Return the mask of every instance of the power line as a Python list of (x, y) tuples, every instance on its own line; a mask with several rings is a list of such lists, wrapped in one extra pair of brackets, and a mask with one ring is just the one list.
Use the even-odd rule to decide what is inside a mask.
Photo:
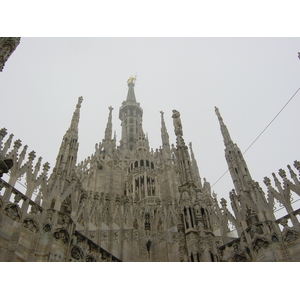
[[(274, 121), (278, 116), (284, 109), (295, 96), (299, 91), (300, 89), (299, 87), (296, 92), (293, 95), (286, 103), (281, 109), (275, 116), (268, 124), (263, 130), (248, 147), (243, 153), (244, 155), (247, 152), (258, 139), (266, 130)], [(229, 170), (228, 168), (225, 173), (223, 173), (219, 179), (212, 185), (212, 187), (218, 183), (227, 173)]]
[(294, 94), (282, 108), (276, 115), (269, 123), (259, 135), (250, 145), (243, 153), (243, 154), (247, 152), (248, 150), (256, 141), (264, 132), (273, 122), (283, 110), (289, 103), (294, 97), (298, 92), (300, 89), (299, 87), (298, 89)]

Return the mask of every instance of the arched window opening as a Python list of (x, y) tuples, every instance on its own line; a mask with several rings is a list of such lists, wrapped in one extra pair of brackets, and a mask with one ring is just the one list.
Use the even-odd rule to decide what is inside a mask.
[(202, 216), (205, 215), (205, 212), (203, 208), (201, 208), (201, 212)]
[(191, 226), (194, 227), (193, 217), (191, 208), (189, 206), (189, 210), (191, 222)]
[(184, 210), (184, 217), (186, 229), (188, 229), (190, 227), (188, 219), (188, 215), (186, 207), (185, 206), (183, 212)]

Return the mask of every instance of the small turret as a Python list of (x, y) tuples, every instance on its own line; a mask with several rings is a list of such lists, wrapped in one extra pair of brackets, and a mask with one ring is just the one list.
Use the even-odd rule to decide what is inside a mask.
[(107, 125), (105, 131), (105, 139), (106, 141), (110, 141), (112, 138), (112, 113), (113, 107), (111, 106), (107, 107), (109, 108), (109, 115)]
[(161, 117), (161, 136), (163, 149), (169, 150), (170, 151), (169, 135), (168, 134), (164, 119), (164, 112), (162, 111), (160, 111)]

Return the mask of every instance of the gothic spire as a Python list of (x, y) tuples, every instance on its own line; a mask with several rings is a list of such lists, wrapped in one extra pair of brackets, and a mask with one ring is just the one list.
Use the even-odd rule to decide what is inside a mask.
[(162, 144), (163, 148), (165, 148), (170, 149), (169, 138), (169, 137), (165, 123), (164, 118), (164, 112), (160, 111), (161, 115), (161, 132)]
[(83, 100), (82, 96), (78, 98), (78, 102), (72, 118), (70, 126), (66, 132), (63, 138), (56, 160), (56, 164), (52, 174), (50, 178), (50, 181), (54, 180), (58, 174), (63, 174), (65, 179), (69, 179), (73, 175), (77, 158), (78, 149), (79, 145), (78, 140), (78, 127), (79, 123), (80, 113), (81, 104)]
[[(260, 220), (263, 220), (267, 217), (262, 214), (262, 211), (268, 212), (268, 208), (267, 206), (265, 197), (258, 183), (254, 182), (252, 178), (243, 155), (237, 144), (233, 143), (232, 139), (231, 139), (227, 128), (224, 123), (222, 118), (217, 108), (215, 110), (219, 120), (225, 146), (225, 156), (230, 173), (235, 189), (231, 194), (232, 201), (232, 205), (236, 207), (234, 194), (239, 197), (239, 212), (235, 209), (235, 213), (238, 218), (245, 219), (249, 218), (249, 211), (252, 210), (256, 211), (256, 213)], [(247, 222), (247, 226), (249, 226), (250, 219)], [(238, 217), (237, 214), (241, 214)]]
[(83, 100), (83, 98), (81, 95), (78, 99), (78, 103), (77, 103), (75, 111), (74, 111), (70, 126), (67, 132), (68, 133), (72, 132), (73, 133), (77, 134), (78, 133), (78, 129), (80, 113), (81, 104)]
[(228, 129), (224, 123), (219, 111), (217, 107), (215, 107), (215, 111), (219, 121), (221, 130), (223, 137), (225, 148), (225, 155), (226, 159), (237, 193), (241, 190), (248, 189), (248, 184), (252, 179), (245, 161), (240, 149), (232, 140), (229, 133)]
[(222, 133), (225, 146), (226, 146), (231, 143), (233, 143), (230, 136), (229, 132), (225, 124), (224, 123), (218, 108), (216, 106), (215, 108), (215, 112), (218, 118), (220, 124), (221, 132)]
[(107, 124), (105, 132), (105, 140), (111, 140), (112, 138), (112, 113), (113, 107), (111, 106), (107, 107), (109, 108), (109, 115)]
[(128, 149), (132, 150), (135, 144), (138, 139), (139, 129), (139, 125), (143, 115), (143, 111), (139, 104), (136, 100), (134, 92), (134, 85), (135, 77), (130, 77), (127, 81), (128, 88), (129, 88), (127, 96), (126, 101), (123, 101), (119, 111), (119, 118), (122, 122), (122, 128), (121, 147), (124, 149)]

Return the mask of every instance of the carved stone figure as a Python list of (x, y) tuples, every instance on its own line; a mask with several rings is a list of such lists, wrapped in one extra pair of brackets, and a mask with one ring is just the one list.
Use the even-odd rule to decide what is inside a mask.
[(175, 109), (171, 111), (174, 113), (172, 114), (173, 122), (175, 133), (176, 136), (181, 136), (183, 135), (181, 119), (180, 118), (180, 113), (176, 110)]
[(69, 239), (69, 235), (67, 231), (63, 228), (62, 228), (55, 230), (55, 231), (53, 235), (56, 239), (60, 239), (65, 243), (67, 243)]
[(31, 219), (26, 219), (24, 220), (22, 225), (26, 228), (33, 232), (34, 233), (38, 232), (37, 231), (37, 228), (33, 220)]
[(81, 259), (82, 254), (80, 249), (76, 246), (74, 246), (71, 250), (71, 255), (74, 259), (79, 260)]
[(96, 262), (96, 259), (91, 255), (87, 255), (86, 258), (86, 262)]
[(7, 205), (5, 209), (5, 214), (9, 217), (15, 221), (20, 221), (21, 217), (21, 212), (20, 214), (19, 209), (16, 205), (10, 204), (12, 205)]
[(138, 229), (138, 224), (137, 219), (134, 219), (133, 223), (133, 227), (134, 229)]
[(43, 228), (43, 230), (46, 234), (47, 233), (51, 232), (51, 226), (49, 224), (45, 224)]
[(134, 82), (136, 79), (136, 78), (132, 76), (127, 80), (127, 84), (134, 84)]

